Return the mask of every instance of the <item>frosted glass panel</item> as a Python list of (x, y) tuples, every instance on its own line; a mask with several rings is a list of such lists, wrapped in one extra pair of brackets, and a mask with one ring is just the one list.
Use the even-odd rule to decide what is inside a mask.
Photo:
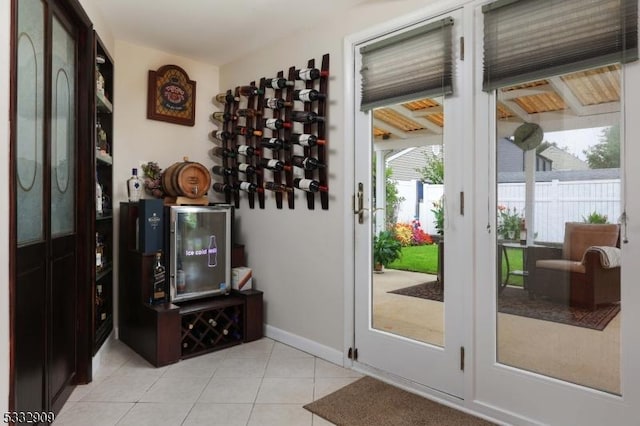
[(75, 123), (74, 115), (75, 107), (75, 41), (62, 25), (59, 20), (54, 17), (53, 23), (52, 88), (51, 169), (51, 216), (52, 236), (67, 234), (74, 231), (75, 213), (75, 173), (74, 169)]
[(17, 60), (18, 64), (17, 79), (16, 159), (17, 169), (17, 233), (18, 245), (23, 245), (43, 239), (43, 109), (44, 81), (43, 77), (44, 49), (44, 9), (40, 0), (23, 0), (18, 3), (18, 45)]

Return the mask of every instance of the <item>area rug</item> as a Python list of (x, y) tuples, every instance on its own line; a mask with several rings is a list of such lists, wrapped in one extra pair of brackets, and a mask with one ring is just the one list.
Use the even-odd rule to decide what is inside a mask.
[[(603, 305), (592, 311), (587, 309), (563, 305), (546, 299), (538, 298), (530, 300), (526, 291), (518, 288), (506, 287), (500, 295), (498, 301), (498, 311), (504, 313), (587, 328), (597, 330), (603, 330), (608, 324), (620, 311), (619, 303)], [(393, 293), (443, 302), (443, 295), (436, 281), (426, 283), (391, 291)]]
[(355, 382), (340, 389), (312, 403), (305, 405), (304, 408), (332, 423), (341, 426), (409, 426), (420, 425), (457, 426), (494, 425), (492, 423), (435, 402), (387, 384), (371, 377), (363, 377)]

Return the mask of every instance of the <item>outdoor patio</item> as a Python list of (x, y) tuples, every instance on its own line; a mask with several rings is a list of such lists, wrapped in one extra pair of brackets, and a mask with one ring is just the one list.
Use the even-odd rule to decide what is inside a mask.
[[(620, 313), (601, 331), (515, 315), (498, 313), (498, 362), (615, 394), (620, 394)], [(421, 298), (389, 293), (390, 291), (436, 280), (434, 275), (398, 270), (387, 269), (381, 274), (373, 274), (373, 327), (385, 331), (442, 347), (444, 340), (443, 320), (444, 303)]]

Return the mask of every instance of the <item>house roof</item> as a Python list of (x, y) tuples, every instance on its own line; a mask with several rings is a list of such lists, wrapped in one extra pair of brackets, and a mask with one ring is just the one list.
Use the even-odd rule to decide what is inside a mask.
[(584, 161), (572, 154), (555, 146), (550, 146), (539, 154), (552, 161), (552, 170), (584, 170), (589, 169), (589, 165)]

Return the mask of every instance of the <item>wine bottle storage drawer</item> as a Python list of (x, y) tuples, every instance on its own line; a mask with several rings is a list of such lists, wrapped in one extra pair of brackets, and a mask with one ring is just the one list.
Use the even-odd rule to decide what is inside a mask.
[(243, 321), (244, 300), (237, 298), (225, 298), (225, 300), (213, 302), (220, 306), (209, 306), (205, 304), (193, 305), (187, 305), (181, 308), (181, 348), (182, 358), (186, 358), (206, 352), (217, 350), (242, 343), (244, 338), (243, 333), (244, 326)]

